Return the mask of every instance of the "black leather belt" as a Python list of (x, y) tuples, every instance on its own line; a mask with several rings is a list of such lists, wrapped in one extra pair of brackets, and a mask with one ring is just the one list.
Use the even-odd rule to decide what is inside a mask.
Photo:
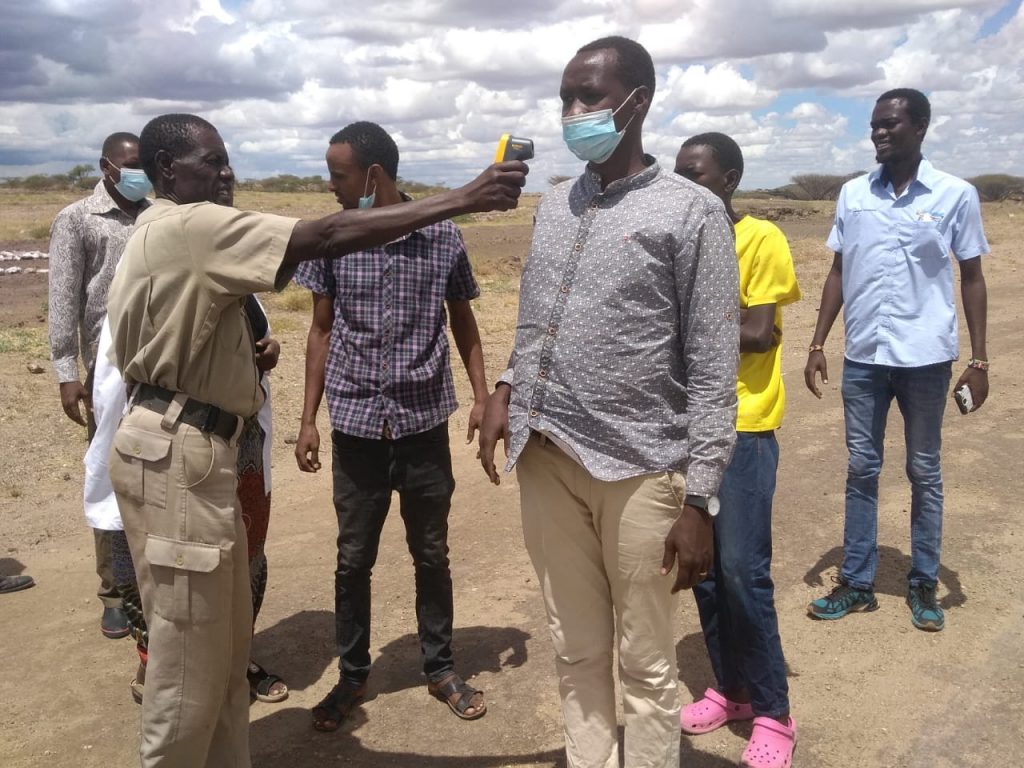
[[(190, 398), (185, 401), (179, 417), (180, 421), (197, 428), (206, 433), (214, 434), (229, 441), (235, 434), (239, 421), (238, 417), (220, 408)], [(134, 404), (163, 415), (178, 393), (158, 386), (147, 384), (139, 384), (135, 395)]]

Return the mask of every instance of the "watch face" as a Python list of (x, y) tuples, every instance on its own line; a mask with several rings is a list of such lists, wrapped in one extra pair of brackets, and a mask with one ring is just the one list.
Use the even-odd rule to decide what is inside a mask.
[(719, 512), (720, 508), (720, 504), (718, 496), (711, 496), (708, 500), (708, 512), (710, 516), (715, 517)]

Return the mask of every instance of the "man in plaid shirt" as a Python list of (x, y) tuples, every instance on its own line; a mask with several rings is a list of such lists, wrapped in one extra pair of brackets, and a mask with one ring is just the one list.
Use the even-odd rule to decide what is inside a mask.
[[(418, 630), (429, 690), (463, 719), (476, 719), (486, 712), (483, 694), (469, 686), (455, 673), (451, 648), (453, 603), (447, 541), (447, 522), (453, 485), (447, 418), (457, 407), (449, 360), (445, 303), (450, 314), (452, 332), (475, 395), (466, 438), (471, 441), (482, 417), (487, 395), (481, 341), (470, 301), (480, 295), (459, 229), (447, 219), (380, 247), (351, 254), (344, 259), (307, 262), (296, 272), (295, 281), (313, 292), (313, 316), (307, 343), (304, 404), (296, 455), (300, 471), (315, 472), (320, 468), (316, 415), (325, 390), (332, 428), (334, 501), (339, 525), (335, 604), (341, 680), (313, 710), (313, 725), (317, 730), (334, 731), (365, 694), (370, 665), (370, 580), (392, 492), (398, 491), (415, 572)], [(331, 190), (344, 208), (366, 208), (399, 204), (409, 198), (397, 190), (398, 149), (390, 136), (375, 123), (357, 121), (332, 136), (326, 157)]]

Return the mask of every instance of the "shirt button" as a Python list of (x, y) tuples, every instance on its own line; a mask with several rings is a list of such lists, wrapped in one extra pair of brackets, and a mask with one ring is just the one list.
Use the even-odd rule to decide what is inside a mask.
[(548, 329), (548, 334), (551, 335), (555, 335), (556, 333), (556, 327), (551, 325)]
[(574, 251), (578, 252), (582, 250), (582, 244), (578, 242), (574, 244)]
[(133, 453), (136, 455), (140, 455), (141, 453), (141, 448), (138, 444), (134, 444), (132, 448)]
[(546, 370), (542, 369), (539, 372), (539, 377), (542, 378), (546, 378), (547, 374)]
[(176, 565), (181, 566), (184, 564), (184, 559), (183, 555), (179, 554), (178, 554), (175, 560)]
[(535, 410), (531, 410), (528, 414), (532, 417), (536, 417), (538, 414), (539, 413)]
[(561, 287), (561, 292), (564, 293), (568, 293), (569, 291), (569, 285), (564, 283)]

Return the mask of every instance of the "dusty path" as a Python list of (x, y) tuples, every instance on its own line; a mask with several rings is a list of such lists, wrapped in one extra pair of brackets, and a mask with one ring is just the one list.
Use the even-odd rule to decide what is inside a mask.
[[(832, 623), (813, 622), (804, 615), (805, 603), (825, 590), (841, 556), (844, 456), (839, 395), (840, 357), (831, 352), (832, 380), (821, 403), (803, 389), (801, 371), (828, 256), (823, 249), (825, 218), (782, 223), (792, 237), (805, 299), (786, 316), (785, 374), (790, 395), (776, 502), (775, 575), (781, 628), (789, 666), (793, 710), (799, 724), (798, 766), (975, 766), (1024, 764), (1024, 657), (1020, 650), (1023, 572), (1018, 503), (1024, 454), (1024, 372), (1018, 276), (1024, 257), (1014, 225), (1024, 208), (985, 207), (987, 229), (997, 258), (988, 259), (992, 396), (983, 410), (966, 418), (950, 407), (945, 424), (946, 525), (941, 592), (948, 629), (931, 635), (912, 629), (902, 597), (908, 561), (908, 503), (898, 416), (893, 416), (882, 488), (878, 590), (882, 610)], [(256, 657), (288, 680), (293, 694), (282, 705), (252, 705), (254, 766), (325, 766), (561, 766), (561, 732), (551, 653), (532, 570), (522, 547), (514, 476), (495, 489), (486, 482), (470, 447), (463, 446), (464, 415), (451, 419), (457, 488), (452, 516), (452, 557), (456, 594), (456, 650), (459, 669), (487, 692), (489, 712), (480, 722), (462, 723), (427, 695), (419, 673), (410, 564), (397, 514), (388, 519), (374, 583), (374, 660), (370, 698), (347, 727), (332, 736), (311, 731), (308, 711), (334, 681), (332, 600), (335, 523), (328, 474), (300, 476), (284, 439), (295, 433), (300, 405), (305, 313), (285, 309), (283, 297), (271, 314), (285, 347), (275, 380), (274, 509), (269, 541), (270, 585), (255, 641)], [(39, 585), (30, 591), (0, 597), (5, 704), (0, 712), (0, 763), (9, 768), (137, 766), (138, 709), (127, 693), (134, 655), (130, 641), (107, 641), (98, 633), (91, 537), (81, 522), (80, 497), (82, 437), (60, 411), (51, 374), (30, 376), (24, 363), (47, 357), (39, 345), (45, 278), (28, 276), (0, 281), (0, 573), (31, 572)], [(510, 269), (497, 269), (483, 281), (486, 293), (478, 306), (492, 378), (509, 349), (516, 297)], [(691, 597), (678, 600), (678, 653), (684, 700), (699, 695), (711, 681)], [(750, 730), (744, 725), (683, 741), (681, 766), (719, 768), (736, 764)], [(523, 251), (528, 228), (479, 227), (466, 232), (475, 260), (513, 264)]]

